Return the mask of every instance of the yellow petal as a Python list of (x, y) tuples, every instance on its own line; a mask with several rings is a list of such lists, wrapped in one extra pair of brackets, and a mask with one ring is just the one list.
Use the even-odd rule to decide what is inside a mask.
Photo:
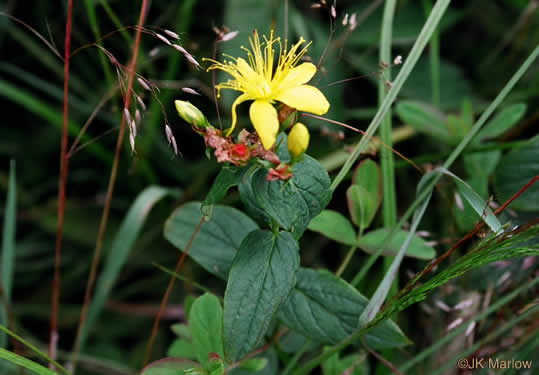
[(231, 110), (232, 112), (232, 122), (231, 127), (228, 131), (226, 135), (226, 136), (230, 136), (235, 127), (237, 119), (236, 110), (236, 106), (240, 104), (245, 101), (250, 99), (249, 95), (246, 94), (242, 94), (233, 102)]
[(296, 86), (284, 91), (275, 97), (274, 99), (284, 103), (285, 104), (300, 111), (309, 112), (319, 115), (323, 115), (329, 110), (330, 104), (320, 90), (313, 86), (307, 85), (299, 85), (301, 86)]
[(236, 65), (238, 70), (242, 75), (245, 79), (251, 80), (255, 78), (256, 77), (256, 73), (255, 72), (247, 62), (242, 58), (238, 58), (237, 60), (237, 64)]
[(289, 70), (281, 83), (278, 87), (283, 91), (289, 88), (304, 84), (308, 82), (312, 78), (316, 72), (316, 67), (311, 63), (304, 63), (294, 68)]
[(268, 101), (256, 100), (250, 105), (250, 118), (254, 126), (265, 149), (268, 150), (274, 145), (279, 128), (278, 116), (276, 110)]
[(303, 123), (297, 122), (289, 133), (288, 138), (288, 148), (291, 154), (296, 158), (302, 155), (307, 149), (309, 142), (309, 133), (307, 128)]

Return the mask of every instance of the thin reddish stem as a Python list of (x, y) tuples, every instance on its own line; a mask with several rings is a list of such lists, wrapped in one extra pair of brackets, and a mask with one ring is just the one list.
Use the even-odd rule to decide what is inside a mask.
[(354, 131), (359, 133), (378, 143), (383, 147), (393, 152), (399, 157), (409, 163), (417, 170), (421, 173), (423, 173), (423, 170), (413, 162), (413, 161), (406, 157), (395, 149), (387, 145), (376, 137), (368, 135), (367, 133), (361, 130), (351, 126), (345, 123), (330, 119), (320, 116), (306, 113), (302, 113), (301, 117), (302, 116), (309, 117), (324, 121), (338, 125)]
[[(161, 302), (160, 308), (155, 318), (151, 334), (149, 341), (147, 345), (145, 357), (142, 367), (144, 368), (148, 363), (151, 357), (153, 344), (155, 340), (158, 331), (159, 323), (168, 303), (169, 296), (173, 288), (174, 284), (176, 278), (172, 275), (169, 283)], [(201, 227), (204, 222), (205, 218), (202, 218), (199, 223), (192, 235), (184, 251), (180, 257), (175, 267), (174, 274), (178, 274), (180, 269), (184, 262), (187, 254), (191, 247), (194, 240), (199, 232)]]
[(126, 124), (125, 109), (129, 110), (133, 86), (136, 66), (141, 36), (142, 27), (144, 23), (148, 8), (148, 0), (142, 0), (142, 2), (136, 34), (132, 57), (128, 69), (128, 83), (124, 101), (124, 110), (122, 114), (121, 122), (117, 141), (115, 154), (112, 167), (104, 206), (91, 267), (78, 328), (74, 351), (73, 368), (75, 368), (77, 358), (81, 343), (81, 335), (87, 315), (92, 292), (96, 277), (104, 235), (107, 225), (111, 202), (116, 180), (120, 154), (122, 149)]
[[(60, 167), (58, 202), (58, 206), (57, 217), (58, 215), (55, 254), (55, 266), (51, 307), (50, 334), (48, 354), (51, 359), (56, 359), (56, 351), (58, 338), (57, 325), (57, 321), (60, 291), (60, 277), (61, 256), (66, 194), (66, 188), (68, 169), (68, 158), (67, 154), (68, 148), (68, 138), (69, 108), (68, 104), (70, 59), (72, 20), (73, 0), (68, 0), (65, 41), (64, 78), (63, 117), (63, 123), (61, 144)], [(49, 366), (53, 371), (55, 366), (51, 363)]]

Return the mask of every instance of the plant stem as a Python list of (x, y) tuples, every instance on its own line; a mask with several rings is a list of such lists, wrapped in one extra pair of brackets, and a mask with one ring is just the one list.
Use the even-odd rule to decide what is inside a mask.
[(141, 32), (148, 9), (149, 5), (147, 0), (142, 0), (142, 2), (133, 50), (133, 54), (128, 69), (128, 83), (124, 101), (124, 110), (122, 115), (115, 153), (108, 186), (105, 203), (100, 224), (93, 258), (80, 319), (73, 354), (73, 367), (75, 370), (77, 356), (80, 349), (80, 339), (88, 311), (90, 300), (99, 262), (103, 239), (107, 224), (111, 202), (118, 170), (119, 158), (122, 148), (126, 122), (125, 109), (129, 110), (132, 93), (137, 61), (138, 52), (140, 44)]
[[(436, 107), (440, 107), (440, 57), (439, 53), (440, 49), (440, 44), (439, 31), (440, 30), (436, 29), (431, 37), (429, 49), (430, 59), (431, 86), (432, 104)], [(423, 4), (427, 18), (432, 9), (432, 0), (423, 0)]]
[[(54, 275), (51, 308), (50, 331), (48, 354), (51, 359), (56, 359), (56, 353), (58, 337), (57, 326), (61, 276), (60, 272), (64, 217), (65, 213), (66, 187), (69, 161), (67, 153), (68, 149), (68, 143), (69, 107), (68, 103), (69, 95), (69, 77), (71, 45), (72, 14), (73, 8), (73, 0), (68, 0), (67, 13), (64, 58), (64, 86), (63, 109), (63, 121), (61, 145), (59, 187), (58, 197), (57, 222), (57, 229), (55, 251)], [(54, 363), (50, 363), (48, 367), (52, 370), (55, 369)]]
[[(383, 194), (382, 207), (383, 227), (390, 228), (394, 226), (397, 220), (395, 182), (393, 153), (387, 148), (380, 149), (380, 159), (381, 165)], [(378, 99), (380, 106), (386, 98), (386, 79), (391, 82), (391, 56), (392, 34), (392, 27), (396, 4), (396, 0), (387, 0), (385, 5), (382, 24), (380, 54), (380, 64), (387, 64), (387, 68), (383, 71), (386, 75), (384, 79), (380, 79), (378, 85)], [(391, 138), (392, 126), (391, 111), (387, 111), (390, 112), (384, 117), (380, 126), (380, 135), (381, 141), (389, 147), (392, 147), (392, 136)], [(389, 270), (394, 257), (384, 257), (384, 271)], [(391, 287), (391, 291), (395, 292), (398, 288), (398, 281), (396, 278)]]

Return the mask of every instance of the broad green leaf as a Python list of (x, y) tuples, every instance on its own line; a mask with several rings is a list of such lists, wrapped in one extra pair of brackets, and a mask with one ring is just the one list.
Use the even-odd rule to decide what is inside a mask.
[(224, 299), (224, 314), (225, 354), (228, 361), (237, 361), (261, 344), (265, 334), (273, 317), (292, 289), (296, 280), (296, 272), (299, 267), (299, 245), (289, 232), (281, 232), (275, 235), (268, 231), (257, 230), (252, 232), (243, 240), (230, 270), (229, 277)]
[[(358, 240), (358, 246), (366, 252), (369, 253), (375, 253), (383, 243), (391, 231), (390, 229), (378, 229), (367, 233)], [(405, 255), (411, 257), (427, 260), (435, 257), (436, 253), (435, 249), (427, 245), (424, 240), (414, 234)], [(394, 233), (391, 239), (386, 245), (386, 247), (382, 254), (388, 256), (395, 256), (406, 239), (410, 232), (399, 230)]]
[(94, 325), (103, 309), (113, 287), (120, 273), (126, 262), (133, 247), (152, 208), (155, 204), (168, 195), (178, 197), (180, 191), (157, 186), (149, 186), (139, 194), (126, 215), (113, 239), (112, 243), (107, 251), (108, 255), (104, 263), (104, 267), (96, 283), (95, 294), (89, 307), (87, 319), (81, 334), (80, 341), (80, 347), (83, 347), (89, 332), (93, 329)]
[[(377, 163), (370, 159), (367, 159), (359, 163), (352, 179), (353, 185), (347, 191), (348, 206), (351, 216), (353, 222), (360, 227), (361, 231), (367, 228), (371, 223), (374, 218), (382, 200), (382, 175)], [(355, 187), (356, 185), (360, 187), (359, 189)]]
[[(242, 241), (248, 233), (258, 228), (255, 222), (240, 211), (231, 207), (215, 205), (210, 221), (203, 223), (189, 250), (188, 255), (209, 272), (225, 280), (233, 260)], [(165, 224), (164, 233), (165, 238), (175, 246), (183, 251), (187, 245), (196, 228), (202, 219), (201, 206), (200, 202), (190, 202), (176, 209), (171, 215)]]
[(377, 163), (370, 159), (366, 159), (361, 161), (355, 171), (352, 179), (352, 183), (360, 186), (372, 194), (377, 195), (381, 201), (382, 193), (382, 178), (380, 169)]
[(353, 222), (359, 227), (361, 232), (367, 228), (368, 228), (375, 216), (381, 201), (379, 195), (376, 193), (371, 193), (361, 186), (357, 185), (351, 185), (347, 190), (346, 195), (349, 212)]
[(167, 352), (167, 356), (170, 357), (185, 358), (183, 359), (195, 360), (197, 359), (197, 355), (194, 348), (193, 343), (184, 339), (175, 339), (172, 343)]
[(446, 125), (446, 121), (445, 116), (428, 104), (416, 101), (400, 101), (396, 107), (396, 111), (401, 120), (415, 129), (419, 132), (432, 136), (446, 143), (451, 143), (453, 138)]
[[(494, 190), (496, 194), (496, 200), (503, 203), (516, 193), (535, 177), (539, 170), (539, 137), (535, 137), (530, 142), (523, 146), (510, 152), (502, 157), (494, 175)], [(539, 211), (539, 182), (536, 182), (511, 203), (510, 207), (517, 210), (526, 211)]]
[(525, 114), (527, 106), (523, 103), (520, 103), (509, 106), (502, 110), (480, 130), (474, 139), (483, 140), (490, 138), (494, 138), (501, 135), (516, 125)]
[(312, 219), (307, 229), (318, 232), (329, 238), (338, 242), (353, 246), (356, 246), (356, 234), (354, 228), (348, 219), (338, 212), (331, 210), (323, 210), (320, 214)]
[[(297, 274), (297, 282), (288, 299), (279, 312), (279, 318), (290, 328), (308, 337), (321, 343), (332, 344), (339, 342), (354, 332), (358, 327), (358, 320), (361, 313), (369, 301), (350, 285), (340, 278), (325, 270), (316, 270), (301, 268)], [(399, 347), (409, 344), (409, 341), (396, 324), (391, 321), (387, 320), (369, 332), (366, 336), (366, 341), (369, 346), (377, 349)]]
[(188, 374), (187, 370), (194, 368), (200, 365), (195, 362), (178, 358), (164, 358), (157, 361), (151, 363), (147, 366), (141, 371), (140, 375), (186, 375)]
[(247, 181), (241, 184), (249, 184), (250, 186), (240, 190), (240, 194), (244, 200), (244, 194), (248, 193), (249, 204), (258, 207), (275, 220), (285, 229), (291, 232), (295, 239), (300, 238), (312, 218), (318, 215), (330, 201), (331, 197), (329, 176), (319, 162), (305, 154), (303, 160), (294, 165), (293, 177), (287, 181), (266, 181), (268, 171), (260, 168), (252, 174)]
[(224, 357), (223, 344), (223, 311), (219, 299), (213, 295), (207, 293), (196, 299), (192, 306), (189, 321), (189, 325), (191, 329), (193, 344), (199, 363), (204, 364), (209, 361), (209, 353), (216, 353), (222, 358)]

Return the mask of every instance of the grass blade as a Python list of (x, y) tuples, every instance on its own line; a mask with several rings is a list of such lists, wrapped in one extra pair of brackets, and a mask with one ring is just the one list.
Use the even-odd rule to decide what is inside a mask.
[(334, 191), (348, 173), (361, 154), (366, 148), (371, 138), (376, 131), (395, 100), (404, 83), (413, 69), (440, 20), (449, 5), (450, 0), (438, 0), (412, 48), (411, 52), (405, 61), (401, 70), (394, 81), (390, 90), (385, 99), (380, 106), (375, 116), (372, 120), (367, 129), (366, 134), (357, 145), (333, 181), (330, 189)]
[(50, 370), (28, 359), (11, 352), (4, 349), (0, 348), (0, 358), (22, 367), (26, 368), (34, 373), (41, 375), (57, 375), (57, 373)]
[(88, 311), (88, 315), (84, 327), (81, 331), (80, 342), (80, 348), (82, 350), (88, 334), (96, 322), (103, 309), (113, 287), (122, 269), (126, 262), (135, 242), (141, 231), (144, 223), (152, 207), (163, 198), (168, 195), (179, 196), (179, 191), (156, 186), (150, 186), (141, 192), (133, 204), (122, 222), (112, 242), (110, 250), (105, 252), (109, 255), (105, 261), (103, 270), (97, 282), (96, 291)]
[[(30, 349), (35, 353), (41, 358), (47, 361), (55, 366), (60, 371), (65, 374), (70, 375), (70, 373), (62, 366), (57, 362), (48, 357), (47, 355), (42, 352), (36, 347), (4, 326), (0, 324), (0, 331), (4, 332), (18, 341)], [(1, 348), (3, 354), (4, 353), (9, 352)], [(54, 372), (50, 372), (46, 374), (58, 374)]]
[[(8, 189), (5, 208), (3, 230), (2, 245), (1, 272), (2, 298), (0, 302), (1, 307), (0, 311), (0, 324), (8, 326), (9, 307), (11, 300), (11, 295), (15, 262), (15, 243), (16, 221), (16, 164), (13, 158), (10, 162), (10, 169)], [(8, 342), (4, 333), (0, 334), (0, 347), (4, 348)]]

